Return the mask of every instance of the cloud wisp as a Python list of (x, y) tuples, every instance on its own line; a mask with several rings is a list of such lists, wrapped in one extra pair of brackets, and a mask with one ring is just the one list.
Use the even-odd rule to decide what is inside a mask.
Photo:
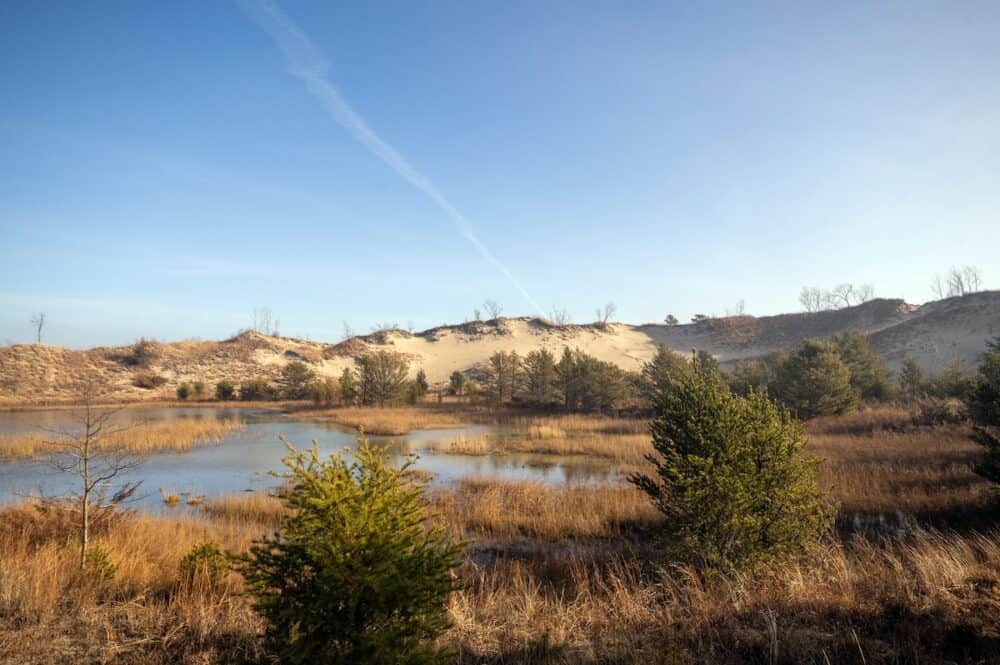
[(469, 221), (441, 192), (432, 181), (417, 170), (391, 145), (384, 141), (344, 99), (336, 88), (328, 79), (329, 63), (307, 35), (271, 0), (240, 0), (239, 4), (272, 39), (285, 55), (291, 74), (302, 81), (306, 88), (351, 135), (404, 179), (427, 196), (449, 219), (460, 233), (486, 261), (502, 273), (540, 316), (542, 309), (506, 266), (484, 244), (474, 232)]

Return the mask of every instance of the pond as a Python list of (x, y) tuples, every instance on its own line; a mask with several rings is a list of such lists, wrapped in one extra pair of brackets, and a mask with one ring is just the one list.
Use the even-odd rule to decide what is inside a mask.
[[(182, 419), (236, 419), (246, 426), (218, 443), (197, 447), (181, 452), (162, 452), (142, 456), (139, 466), (122, 476), (121, 480), (142, 481), (138, 503), (147, 510), (158, 511), (170, 510), (163, 505), (162, 493), (211, 497), (238, 492), (275, 488), (281, 481), (268, 472), (282, 470), (282, 458), (288, 452), (279, 437), (283, 436), (298, 448), (306, 448), (314, 440), (323, 456), (357, 444), (355, 431), (327, 421), (295, 418), (278, 411), (231, 408), (126, 408), (115, 415), (122, 421), (161, 422)], [(502, 436), (500, 429), (483, 425), (469, 425), (456, 428), (414, 431), (400, 436), (368, 436), (370, 442), (387, 447), (399, 463), (410, 453), (419, 456), (414, 467), (429, 474), (432, 483), (449, 485), (466, 476), (562, 483), (602, 482), (614, 477), (614, 469), (588, 458), (524, 454), (477, 456), (434, 452), (434, 444), (444, 444), (459, 437)], [(74, 492), (79, 479), (36, 461), (0, 461), (0, 505), (16, 502), (27, 496), (59, 496)], [(38, 432), (41, 427), (55, 428), (72, 426), (73, 413), (64, 409), (0, 413), (0, 434), (21, 435)]]

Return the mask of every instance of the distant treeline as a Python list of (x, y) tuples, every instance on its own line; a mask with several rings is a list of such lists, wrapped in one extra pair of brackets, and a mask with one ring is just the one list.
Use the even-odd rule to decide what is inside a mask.
[[(565, 348), (558, 357), (546, 348), (521, 355), (514, 351), (497, 351), (473, 370), (453, 372), (447, 385), (436, 391), (479, 404), (523, 406), (546, 410), (574, 412), (647, 412), (655, 406), (655, 396), (700, 365), (718, 370), (735, 393), (765, 392), (784, 403), (801, 418), (847, 412), (865, 401), (966, 398), (974, 388), (976, 377), (957, 360), (936, 375), (927, 377), (913, 360), (907, 360), (895, 378), (861, 332), (848, 332), (826, 340), (807, 340), (792, 350), (775, 352), (761, 359), (740, 360), (723, 372), (712, 355), (702, 351), (684, 355), (661, 346), (654, 357), (635, 373), (576, 349)], [(414, 404), (425, 398), (431, 388), (422, 369), (411, 380), (409, 358), (396, 352), (382, 350), (358, 356), (353, 367), (345, 368), (338, 378), (318, 376), (305, 362), (293, 361), (284, 367), (279, 379), (255, 378), (238, 384), (223, 380), (216, 385), (216, 398), (222, 400), (310, 400), (326, 406)], [(178, 398), (199, 397), (205, 392), (202, 383), (184, 384), (177, 389)]]

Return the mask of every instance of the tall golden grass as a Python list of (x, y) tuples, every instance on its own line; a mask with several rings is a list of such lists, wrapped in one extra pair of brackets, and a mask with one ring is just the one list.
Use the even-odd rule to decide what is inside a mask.
[[(98, 447), (109, 448), (122, 448), (126, 451), (137, 454), (147, 454), (166, 451), (184, 451), (197, 446), (218, 443), (234, 433), (243, 429), (244, 425), (238, 421), (208, 419), (204, 420), (180, 420), (140, 425), (122, 432), (117, 432), (99, 440)], [(43, 432), (34, 432), (26, 435), (0, 435), (0, 459), (28, 459), (40, 456), (58, 449), (60, 438), (56, 435)]]

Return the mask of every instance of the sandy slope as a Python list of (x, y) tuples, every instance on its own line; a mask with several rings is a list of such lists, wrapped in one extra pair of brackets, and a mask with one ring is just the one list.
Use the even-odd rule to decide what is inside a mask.
[[(210, 386), (224, 378), (236, 383), (255, 376), (277, 376), (283, 366), (294, 359), (309, 363), (320, 375), (336, 376), (361, 353), (384, 348), (404, 353), (412, 360), (412, 373), (423, 367), (432, 384), (443, 384), (454, 370), (471, 370), (496, 351), (517, 351), (520, 355), (545, 347), (558, 354), (568, 345), (633, 371), (651, 357), (660, 343), (680, 352), (704, 349), (725, 363), (795, 346), (805, 338), (824, 338), (851, 329), (869, 334), (875, 346), (893, 369), (910, 356), (932, 373), (956, 358), (971, 367), (988, 339), (1000, 334), (1000, 291), (942, 300), (915, 307), (898, 300), (882, 299), (842, 310), (761, 317), (731, 317), (675, 326), (610, 324), (604, 327), (589, 325), (554, 326), (540, 319), (517, 318), (440, 327), (416, 334), (400, 331), (383, 332), (331, 344), (246, 333), (222, 342), (186, 342), (158, 344), (156, 360), (146, 371), (122, 363), (129, 348), (97, 348), (79, 352), (43, 345), (17, 345), (0, 348), (0, 403), (70, 399), (84, 381), (95, 376), (113, 399), (152, 399), (172, 396), (179, 382), (201, 380)], [(132, 385), (137, 372), (152, 371), (168, 379), (163, 387), (149, 391)]]

